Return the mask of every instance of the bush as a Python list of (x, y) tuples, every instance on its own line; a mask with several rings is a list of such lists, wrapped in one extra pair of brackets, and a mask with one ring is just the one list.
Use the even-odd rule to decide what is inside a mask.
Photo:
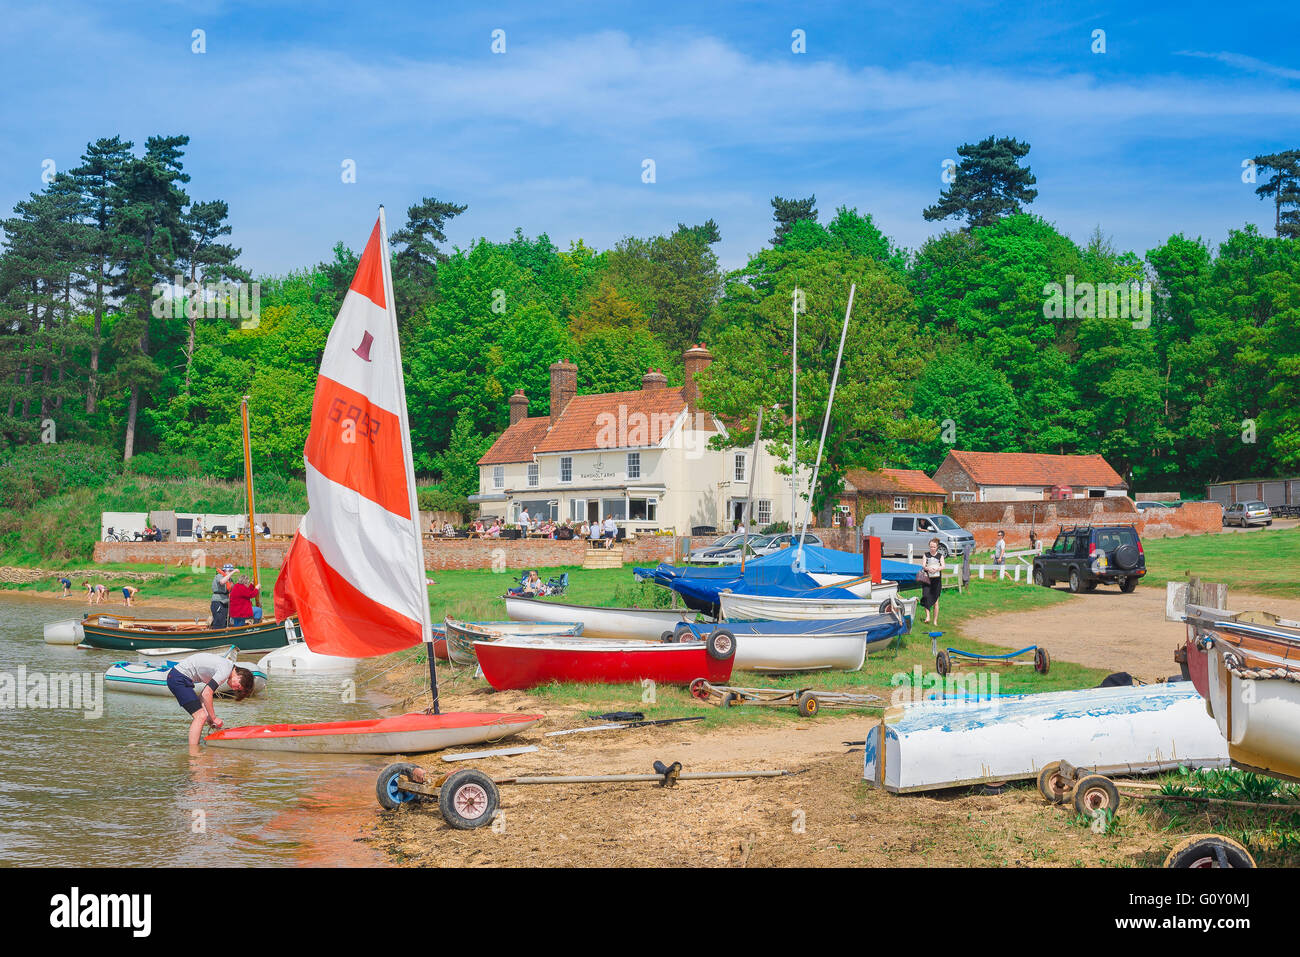
[(468, 519), (475, 509), (465, 496), (441, 489), (433, 486), (417, 488), (417, 495), (418, 505), (422, 510), (452, 512), (458, 514), (463, 521)]
[(21, 445), (12, 450), (0, 465), (0, 502), (11, 508), (24, 509), (47, 497), (80, 488), (91, 489), (99, 488), (122, 471), (116, 452), (104, 447), (75, 442)]

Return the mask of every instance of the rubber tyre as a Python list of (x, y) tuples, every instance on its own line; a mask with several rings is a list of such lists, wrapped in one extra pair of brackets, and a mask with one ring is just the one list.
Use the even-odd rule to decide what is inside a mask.
[(808, 692), (801, 693), (797, 700), (797, 709), (799, 714), (804, 717), (815, 717), (818, 713), (820, 709), (820, 704), (815, 694)]
[(689, 686), (689, 691), (692, 697), (702, 701), (708, 701), (710, 696), (709, 693), (705, 688), (708, 680), (702, 677), (693, 680)]
[(399, 790), (396, 786), (397, 778), (404, 773), (408, 775), (418, 766), (411, 763), (393, 763), (385, 767), (380, 773), (376, 782), (376, 793), (379, 804), (386, 810), (394, 810), (404, 805), (420, 801), (420, 795)]
[(450, 775), (439, 790), (439, 809), (444, 819), (453, 829), (470, 830), (490, 825), (499, 807), (499, 790), (491, 778), (477, 769), (468, 768), (459, 770)]
[[(1186, 839), (1175, 846), (1169, 853), (1164, 862), (1165, 868), (1217, 868), (1226, 865), (1231, 868), (1252, 869), (1257, 866), (1254, 858), (1245, 847), (1236, 841), (1220, 835), (1201, 834)], [(1220, 848), (1223, 852), (1222, 862), (1217, 852)]]
[(941, 650), (936, 656), (936, 672), (941, 676), (946, 676), (952, 672), (952, 665), (950, 657), (946, 650)]
[(661, 643), (672, 643), (678, 640), (677, 639), (673, 631), (665, 630), (661, 635), (660, 639)]
[(1069, 573), (1069, 592), (1077, 594), (1083, 590), (1083, 584), (1078, 572), (1077, 568), (1072, 568)]
[(672, 632), (673, 638), (677, 642), (694, 640), (695, 635), (686, 623), (678, 623), (674, 628)]
[(707, 654), (712, 658), (719, 661), (726, 661), (735, 657), (737, 647), (736, 638), (732, 632), (726, 629), (717, 629), (711, 633), (705, 643)]
[(1047, 587), (1051, 587), (1041, 567), (1035, 566), (1033, 570), (1033, 583), (1038, 586)]
[(1060, 773), (1060, 762), (1052, 762), (1041, 769), (1037, 778), (1037, 785), (1040, 792), (1049, 804), (1058, 805), (1065, 802), (1071, 789), (1066, 780)]
[(1120, 591), (1127, 594), (1134, 592), (1138, 586), (1139, 580), (1137, 577), (1131, 577), (1123, 580), (1120, 585)]
[(1139, 552), (1135, 545), (1126, 543), (1118, 547), (1115, 551), (1115, 560), (1117, 565), (1122, 569), (1126, 571), (1131, 570), (1137, 566), (1139, 558)]
[(1050, 658), (1049, 654), (1045, 648), (1040, 646), (1036, 648), (1034, 656), (1034, 670), (1040, 674), (1046, 675), (1050, 668)]
[(1085, 593), (1095, 592), (1098, 586), (1098, 582), (1092, 581), (1083, 584), (1082, 589)]
[(1087, 774), (1076, 782), (1073, 795), (1073, 803), (1077, 812), (1092, 819), (1094, 812), (1105, 809), (1113, 813), (1118, 809), (1120, 802), (1119, 792), (1113, 782), (1102, 774)]

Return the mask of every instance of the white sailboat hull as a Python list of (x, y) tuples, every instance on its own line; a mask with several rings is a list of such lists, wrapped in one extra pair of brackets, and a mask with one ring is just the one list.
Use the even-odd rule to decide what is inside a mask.
[(823, 670), (858, 671), (864, 663), (867, 646), (863, 637), (823, 637), (739, 635), (736, 641), (735, 669), (756, 672), (799, 672)]
[(863, 778), (891, 792), (908, 792), (1035, 777), (1044, 766), (1064, 759), (1078, 767), (1121, 773), (1150, 773), (1179, 766), (1222, 767), (1229, 763), (1227, 746), (1191, 682), (1104, 688), (1014, 696), (975, 701), (954, 698), (895, 705), (867, 735)]
[(852, 576), (830, 573), (809, 572), (810, 577), (814, 579), (818, 586), (844, 588), (860, 598), (872, 598), (872, 588), (880, 589), (882, 585), (874, 584), (868, 579), (864, 581), (863, 576)]
[[(1208, 685), (1209, 695), (1208, 704), (1234, 764), (1271, 775), (1300, 781), (1300, 683), (1280, 677), (1244, 679), (1230, 672), (1224, 663), (1224, 655), (1232, 650), (1217, 642), (1209, 651)], [(1259, 662), (1266, 667), (1271, 663)]]
[(873, 586), (871, 597), (856, 600), (831, 598), (819, 599), (761, 595), (741, 595), (725, 590), (719, 597), (723, 617), (728, 620), (741, 621), (771, 620), (776, 621), (823, 620), (853, 618), (887, 612), (882, 607), (890, 598), (899, 601), (908, 617), (914, 617), (917, 598), (898, 598), (896, 583)]
[(603, 608), (508, 596), (505, 599), (507, 616), (514, 621), (543, 622), (559, 625), (581, 623), (583, 637), (653, 640), (657, 642), (665, 631), (672, 631), (678, 623), (695, 621), (696, 613), (690, 610)]
[(296, 640), (263, 656), (258, 662), (259, 669), (269, 675), (279, 675), (283, 676), (304, 675), (350, 674), (354, 672), (360, 659), (327, 655), (313, 651), (301, 640)]

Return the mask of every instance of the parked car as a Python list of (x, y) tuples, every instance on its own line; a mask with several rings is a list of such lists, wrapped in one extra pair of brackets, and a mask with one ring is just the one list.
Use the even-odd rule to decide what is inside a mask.
[(863, 522), (864, 534), (879, 537), (882, 542), (882, 554), (907, 556), (909, 543), (916, 557), (927, 551), (931, 539), (937, 537), (940, 541), (939, 550), (941, 554), (959, 556), (974, 549), (975, 539), (948, 515), (917, 513), (872, 513)]
[(1273, 519), (1271, 510), (1267, 504), (1261, 501), (1235, 503), (1225, 508), (1222, 520), (1223, 526), (1236, 525), (1244, 528), (1255, 525), (1271, 526)]
[[(760, 544), (756, 544), (757, 539), (751, 538), (749, 543), (752, 549), (759, 554), (764, 555), (786, 548), (799, 545), (800, 536), (796, 533), (781, 533), (769, 536)], [(804, 545), (821, 547), (823, 543), (819, 537), (813, 534), (806, 533), (803, 538)]]
[[(704, 552), (700, 557), (692, 560), (702, 563), (721, 564), (729, 564), (740, 563), (742, 543), (746, 538), (738, 534), (734, 534), (732, 542), (723, 547), (710, 549)], [(752, 553), (764, 548), (774, 536), (765, 536), (752, 534), (747, 537), (747, 544)]]
[(1051, 588), (1059, 581), (1066, 581), (1071, 592), (1091, 592), (1100, 584), (1117, 584), (1124, 593), (1132, 593), (1146, 572), (1144, 551), (1137, 529), (1131, 525), (1063, 526), (1052, 546), (1034, 558), (1032, 575), (1035, 584)]

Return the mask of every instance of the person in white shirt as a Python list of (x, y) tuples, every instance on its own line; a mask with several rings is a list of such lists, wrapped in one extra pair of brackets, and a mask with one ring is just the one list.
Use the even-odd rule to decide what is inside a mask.
[(519, 521), (521, 526), (526, 532), (530, 526), (530, 516), (528, 510), (525, 508), (521, 511)]
[(589, 537), (592, 547), (597, 547), (601, 536), (601, 523), (597, 520), (591, 523), (589, 530)]
[(1004, 565), (1006, 560), (1005, 555), (1006, 550), (1005, 533), (999, 529), (998, 536), (994, 549), (993, 560), (994, 564), (1000, 565)]
[(604, 525), (604, 534), (608, 541), (605, 548), (612, 548), (617, 537), (617, 525), (611, 514), (607, 516)]
[[(250, 670), (223, 656), (207, 653), (198, 653), (181, 660), (167, 674), (167, 686), (183, 709), (192, 716), (188, 739), (191, 751), (196, 752), (204, 723), (210, 724), (219, 730), (225, 723), (216, 715), (212, 696), (223, 683), (227, 683), (236, 700), (241, 700), (254, 690), (254, 677)], [(196, 692), (196, 686), (202, 686), (201, 692)]]

